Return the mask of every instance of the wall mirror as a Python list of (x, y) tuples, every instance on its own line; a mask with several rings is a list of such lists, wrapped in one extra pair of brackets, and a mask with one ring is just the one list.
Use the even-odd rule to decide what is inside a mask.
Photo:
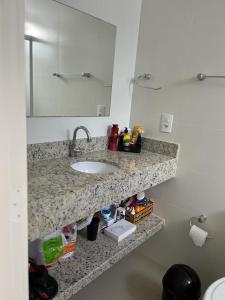
[(116, 32), (115, 26), (92, 16), (53, 0), (27, 0), (26, 10), (25, 31), (26, 90), (27, 117), (79, 116), (109, 116), (110, 112), (115, 46)]

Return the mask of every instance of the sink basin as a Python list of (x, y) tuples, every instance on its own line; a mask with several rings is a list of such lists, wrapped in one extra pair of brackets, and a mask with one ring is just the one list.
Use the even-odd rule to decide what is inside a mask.
[(118, 170), (119, 169), (115, 166), (108, 163), (92, 161), (80, 161), (82, 162), (77, 162), (71, 165), (71, 168), (74, 170), (85, 173), (92, 174), (106, 174), (114, 172)]

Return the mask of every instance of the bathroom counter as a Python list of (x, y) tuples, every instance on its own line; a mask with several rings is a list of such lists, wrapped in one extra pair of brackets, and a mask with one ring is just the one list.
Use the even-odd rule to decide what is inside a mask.
[(57, 281), (59, 285), (59, 291), (57, 295), (54, 299), (57, 300), (67, 300), (92, 281), (133, 250), (159, 231), (164, 225), (165, 221), (157, 216), (153, 214), (138, 222), (136, 232), (118, 244), (100, 232), (96, 241), (92, 242), (88, 241), (85, 237), (78, 235), (78, 246), (74, 256), (65, 260), (59, 265), (50, 271), (50, 273)]
[[(171, 178), (175, 177), (177, 166), (177, 151), (173, 156), (155, 153), (145, 150), (139, 154), (119, 152), (113, 152), (105, 150), (86, 153), (80, 155), (76, 158), (62, 158), (36, 161), (28, 163), (28, 200), (29, 232), (29, 239), (32, 240), (45, 235), (54, 231), (57, 227), (61, 227), (74, 222), (88, 215), (91, 209), (97, 211), (113, 203), (119, 203), (124, 199), (138, 192), (159, 184)], [(118, 166), (118, 171), (110, 174), (87, 174), (74, 171), (70, 166), (74, 161), (91, 160), (109, 162)]]

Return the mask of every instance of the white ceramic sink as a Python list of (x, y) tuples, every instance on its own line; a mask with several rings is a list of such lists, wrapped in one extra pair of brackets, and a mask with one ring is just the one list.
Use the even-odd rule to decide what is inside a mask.
[(80, 161), (82, 162), (77, 162), (71, 165), (71, 168), (74, 170), (85, 173), (94, 174), (105, 174), (112, 173), (118, 170), (119, 169), (115, 166), (108, 163), (92, 161)]

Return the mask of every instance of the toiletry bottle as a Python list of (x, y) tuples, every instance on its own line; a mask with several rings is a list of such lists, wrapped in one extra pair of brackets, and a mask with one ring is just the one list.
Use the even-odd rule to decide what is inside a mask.
[(141, 135), (143, 131), (143, 127), (139, 126), (134, 126), (133, 131), (133, 132), (130, 148), (131, 148), (131, 152), (138, 153), (142, 152), (141, 151)]
[(130, 133), (129, 133), (127, 128), (125, 128), (123, 139), (123, 149), (124, 151), (128, 151), (130, 150), (129, 148), (131, 140), (131, 138)]
[(111, 134), (109, 138), (108, 149), (112, 151), (117, 151), (118, 145), (118, 130), (119, 132), (118, 124), (113, 124), (111, 131)]
[(140, 201), (144, 199), (145, 197), (145, 192), (141, 192), (137, 193), (136, 197), (138, 201)]
[(139, 132), (140, 133), (142, 134), (143, 130), (142, 126), (137, 126), (136, 124), (133, 128), (133, 132), (131, 142), (133, 144), (135, 144), (137, 140), (138, 136)]
[(123, 143), (124, 131), (121, 131), (121, 132), (118, 138), (118, 151), (123, 151)]
[(141, 133), (138, 133), (138, 135), (136, 143), (134, 145), (133, 152), (138, 153), (142, 152), (141, 151), (142, 141)]

